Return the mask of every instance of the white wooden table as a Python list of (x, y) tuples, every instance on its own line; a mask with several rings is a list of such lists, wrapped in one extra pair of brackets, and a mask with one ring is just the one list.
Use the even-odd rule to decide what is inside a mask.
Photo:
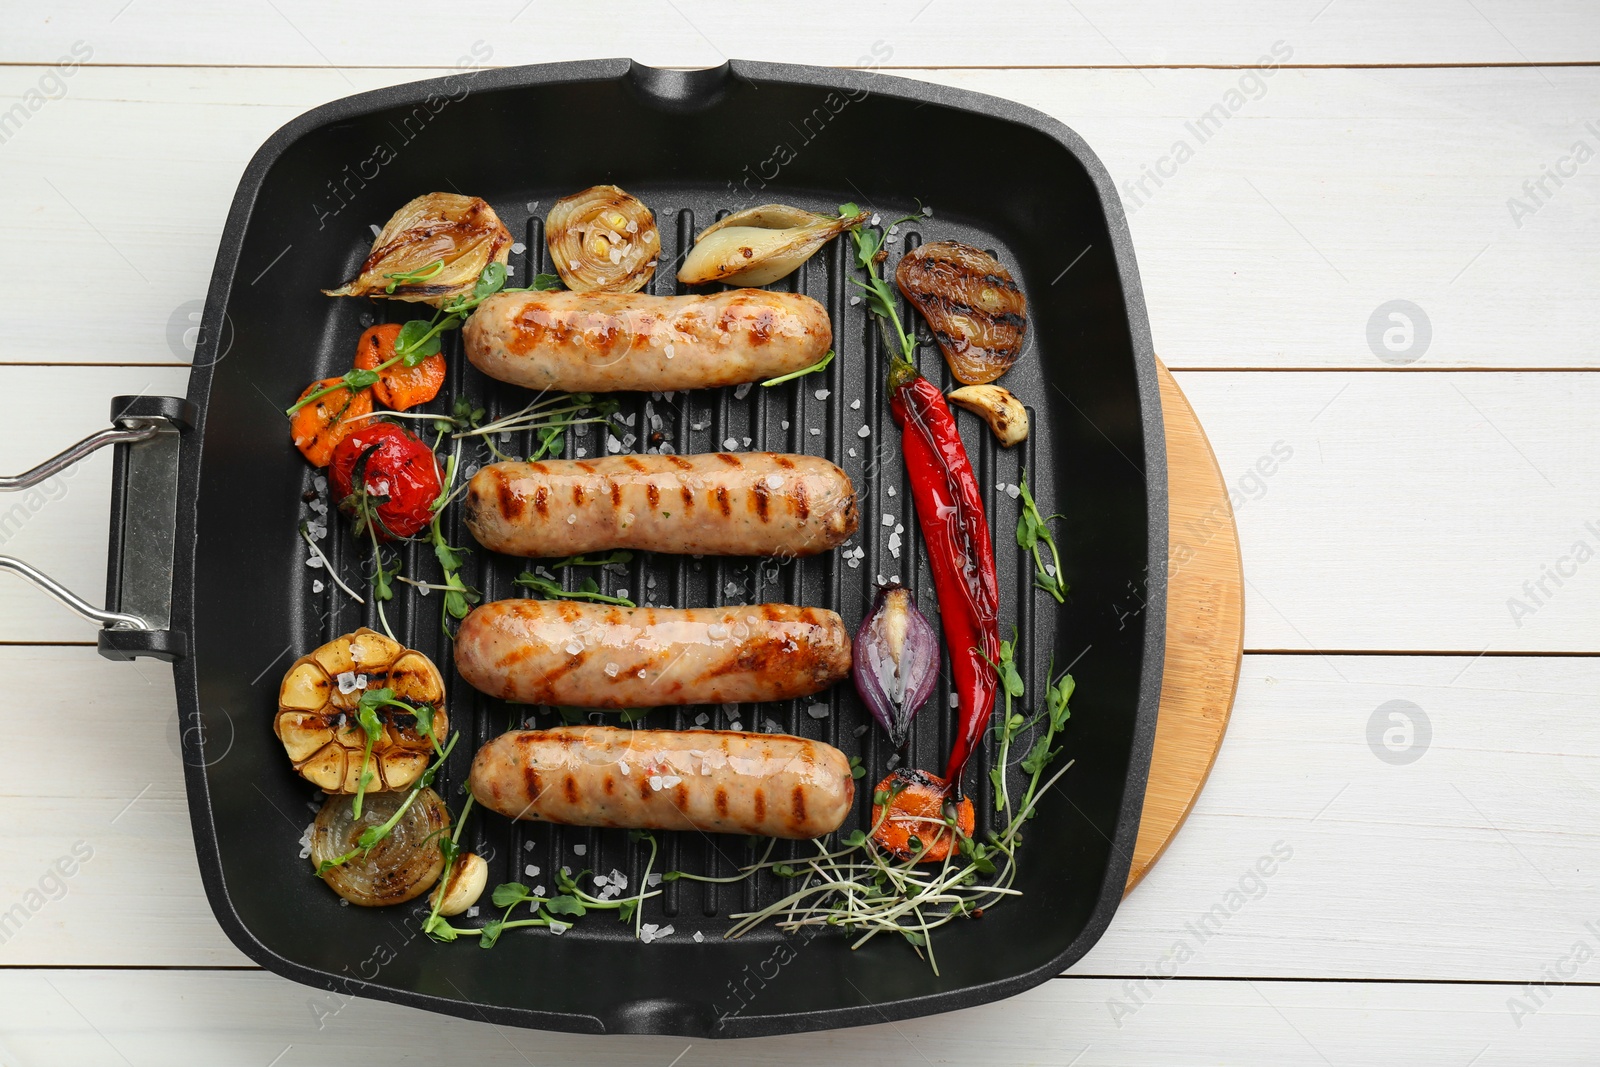
[[(503, 1029), (322, 994), (257, 970), (222, 936), (201, 893), (186, 814), (170, 671), (98, 660), (84, 625), (13, 580), (0, 584), (0, 648), (9, 752), (0, 835), (0, 912), (26, 901), (30, 918), (0, 938), (0, 1064), (619, 1063), (668, 1066), (802, 1058), (841, 1063), (1254, 1064), (1592, 1064), (1600, 1044), (1600, 664), (1600, 423), (1600, 255), (1600, 8), (1577, 0), (1432, 0), (1401, 6), (1377, 0), (959, 3), (955, 0), (741, 5), (725, 0), (565, 4), (515, 0), (361, 6), (289, 0), (217, 5), (200, 0), (3, 0), (0, 37), (0, 244), (7, 309), (0, 359), (6, 414), (0, 468), (17, 471), (101, 424), (110, 394), (184, 391), (188, 317), (200, 307), (225, 211), (246, 158), (275, 128), (314, 104), (473, 60), (499, 65), (610, 55), (690, 67), (738, 57), (902, 68), (905, 74), (1014, 98), (1054, 114), (1084, 135), (1124, 188), (1158, 348), (1201, 416), (1238, 498), (1248, 590), (1247, 656), (1231, 728), (1210, 783), (1184, 831), (1091, 953), (1068, 973), (1014, 1000), (920, 1022), (737, 1044), (646, 1038), (592, 1039)], [(103, 582), (110, 460), (100, 454), (42, 496), (0, 501), (0, 551), (23, 556), (92, 596)], [(1277, 844), (1293, 856), (1203, 944), (1189, 928)], [(1398, 699), (1428, 731), (1368, 743)], [(1202, 142), (1187, 125), (1219, 103), (1229, 116)], [(1251, 471), (1276, 445), (1293, 451), (1269, 479)], [(1378, 313), (1393, 300), (1411, 301), (1411, 329)], [(1281, 66), (1267, 79), (1244, 69), (1276, 51)]]

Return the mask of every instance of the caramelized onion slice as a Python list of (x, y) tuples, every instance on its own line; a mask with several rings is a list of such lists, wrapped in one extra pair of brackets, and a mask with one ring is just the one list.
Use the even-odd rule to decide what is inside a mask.
[(483, 199), (451, 193), (432, 193), (415, 198), (397, 211), (378, 235), (357, 276), (335, 290), (322, 290), (328, 296), (368, 296), (434, 305), (471, 292), (489, 262), (507, 263), (513, 238), (490, 206)]
[(902, 257), (896, 271), (896, 282), (903, 295), (925, 317), (955, 378), (967, 385), (985, 384), (1002, 376), (1019, 358), (1027, 322), (1026, 299), (1008, 271), (996, 259), (980, 249), (954, 241), (941, 241), (922, 246)]
[[(333, 890), (353, 904), (370, 907), (398, 904), (414, 899), (433, 886), (443, 871), (444, 859), (438, 842), (450, 825), (450, 815), (442, 799), (430, 788), (422, 789), (389, 834), (366, 852), (359, 851), (342, 864), (329, 868), (322, 877)], [(360, 820), (353, 818), (351, 795), (330, 796), (315, 819), (311, 840), (313, 864), (318, 866), (357, 850), (362, 831), (385, 824), (405, 802), (408, 792), (387, 792), (367, 795)]]
[(569, 290), (625, 293), (636, 292), (651, 280), (660, 252), (659, 234), (652, 213), (640, 200), (614, 185), (598, 185), (557, 201), (546, 218), (546, 240), (555, 268)]
[(791, 274), (833, 237), (863, 222), (867, 213), (847, 218), (823, 215), (784, 205), (770, 204), (735, 212), (702, 231), (676, 276), (681, 283), (696, 284), (718, 281), (740, 286), (762, 286)]

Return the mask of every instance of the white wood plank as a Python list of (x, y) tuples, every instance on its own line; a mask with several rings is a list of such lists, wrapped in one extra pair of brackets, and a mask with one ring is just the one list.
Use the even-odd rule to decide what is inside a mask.
[[(1248, 656), (1229, 735), (1196, 811), (1154, 871), (1126, 902), (1100, 945), (1072, 971), (1081, 976), (1144, 976), (1160, 970), (1198, 977), (1448, 979), (1514, 983), (1534, 980), (1582, 940), (1600, 954), (1600, 892), (1591, 869), (1600, 831), (1600, 792), (1592, 786), (1600, 759), (1600, 720), (1592, 713), (1600, 660), (1577, 658)], [(80, 841), (93, 850), (60, 899), (48, 902), (0, 947), (0, 965), (205, 966), (247, 963), (215, 925), (199, 883), (184, 803), (169, 672), (164, 666), (107, 664), (85, 648), (13, 648), (0, 648), (0, 670), (29, 701), (30, 714), (13, 717), (13, 751), (20, 754), (1, 789), (14, 816), (0, 833), (0, 911), (17, 901)], [(1384, 762), (1366, 742), (1373, 712), (1391, 700), (1412, 701), (1431, 722), (1425, 755), (1406, 766)], [(240, 708), (239, 723), (259, 722), (259, 734), (240, 733), (237, 744), (271, 744), (265, 717)], [(1290, 852), (1257, 887), (1249, 872), (1280, 843)], [(63, 737), (94, 740), (76, 745), (70, 777), (58, 759)], [(1248, 900), (1230, 910), (1227, 894), (1243, 881)], [(1081, 684), (1092, 684), (1092, 663), (1077, 671)]]
[(532, 1063), (602, 1062), (623, 1067), (743, 1065), (754, 1062), (823, 1062), (847, 1065), (1028, 1063), (1061, 1067), (1183, 1067), (1198, 1063), (1224, 1063), (1241, 1067), (1324, 1067), (1328, 1064), (1407, 1065), (1419, 1062), (1494, 1067), (1591, 1063), (1600, 989), (1554, 988), (1542, 1008), (1516, 1026), (1506, 1004), (1522, 992), (1515, 986), (1468, 986), (1243, 982), (1172, 982), (1133, 1014), (1114, 1019), (1107, 1005), (1127, 996), (1117, 980), (1054, 980), (1011, 1000), (921, 1020), (786, 1037), (725, 1042), (634, 1036), (588, 1037), (518, 1030), (322, 993), (263, 973), (101, 972), (0, 972), (0, 992), (9, 1008), (0, 1028), (0, 1059), (10, 1067), (163, 1065), (262, 1064), (284, 1067), (355, 1060), (372, 1063), (471, 1063), (480, 1067), (524, 1067)]
[[(1371, 373), (1236, 374), (1195, 372), (1177, 376), (1211, 438), (1223, 473), (1234, 490), (1247, 586), (1246, 648), (1592, 652), (1600, 619), (1600, 567), (1573, 560), (1600, 550), (1600, 513), (1593, 504), (1600, 481), (1588, 461), (1600, 439), (1592, 413), (1600, 399), (1600, 377), (1591, 374)], [(1205, 531), (1181, 531), (1174, 542), (1203, 539)], [(1546, 567), (1573, 573), (1545, 579)]]
[[(1600, 83), (1594, 68), (1276, 71), (1268, 81), (1238, 70), (1054, 71), (911, 71), (907, 74), (1018, 99), (1060, 118), (1083, 133), (1124, 189), (1158, 349), (1171, 367), (1385, 367), (1369, 341), (1369, 324), (1380, 306), (1401, 298), (1421, 306), (1432, 337), (1412, 366), (1544, 367), (1600, 365), (1600, 346), (1585, 314), (1600, 277), (1600, 213), (1592, 162), (1533, 200), (1522, 187), (1571, 156), (1578, 140), (1600, 153), (1600, 116), (1590, 107)], [(0, 156), (0, 240), (35, 257), (12, 283), (23, 306), (50, 307), (60, 278), (79, 276), (90, 263), (100, 284), (93, 301), (80, 302), (70, 335), (49, 314), (19, 316), (1, 361), (166, 362), (188, 358), (182, 342), (187, 304), (204, 296), (227, 206), (248, 156), (277, 127), (316, 103), (438, 71), (289, 69), (196, 70), (84, 68), (7, 135)], [(0, 115), (38, 86), (48, 70), (0, 66)], [(1212, 107), (1239, 106), (1204, 143), (1191, 126)], [(1146, 173), (1157, 166), (1174, 174), (1158, 188)], [(1194, 154), (1179, 166), (1171, 161), (1179, 140)], [(1532, 213), (1512, 219), (1511, 198), (1520, 198)], [(1337, 0), (1324, 19), (1353, 5)]]
[(1444, 0), (1398, 5), (1369, 0), (1275, 4), (1266, 0), (1125, 4), (1096, 0), (1067, 4), (1038, 0), (972, 7), (943, 0), (884, 0), (775, 5), (770, 17), (753, 18), (735, 0), (686, 0), (631, 5), (611, 0), (577, 6), (531, 5), (525, 0), (471, 0), (453, 7), (456, 17), (443, 26), (425, 3), (392, 2), (380, 20), (357, 8), (295, 0), (245, 6), (222, 17), (200, 0), (72, 0), (18, 13), (0, 52), (0, 60), (49, 63), (78, 38), (92, 44), (97, 63), (420, 65), (449, 66), (481, 39), (493, 45), (495, 63), (512, 64), (623, 55), (659, 65), (710, 65), (733, 57), (841, 65), (862, 63), (876, 41), (894, 49), (889, 62), (905, 65), (1021, 65), (1234, 64), (1250, 62), (1280, 36), (1298, 42), (1303, 62), (1322, 64), (1540, 62), (1594, 60), (1598, 20), (1591, 6), (1552, 0), (1522, 4), (1499, 0), (1461, 4)]
[[(112, 452), (108, 447), (27, 492), (0, 493), (0, 554), (20, 557), (95, 604), (104, 604), (109, 517)], [(0, 470), (10, 475), (28, 469), (108, 424), (111, 397), (124, 394), (185, 395), (188, 375), (186, 367), (6, 367), (0, 373), (7, 400), (7, 427), (0, 444)], [(0, 641), (95, 641), (96, 628), (15, 575), (0, 575)]]

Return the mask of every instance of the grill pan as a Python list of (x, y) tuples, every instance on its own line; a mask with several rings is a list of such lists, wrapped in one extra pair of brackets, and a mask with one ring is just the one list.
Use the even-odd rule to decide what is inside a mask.
[[(190, 811), (203, 881), (218, 921), (240, 950), (268, 969), (312, 986), (498, 1023), (557, 1030), (747, 1037), (874, 1023), (980, 1004), (1018, 993), (1060, 972), (1094, 945), (1117, 907), (1129, 868), (1151, 751), (1162, 665), (1167, 517), (1163, 431), (1149, 331), (1124, 215), (1107, 172), (1074, 132), (1039, 112), (996, 98), (865, 72), (737, 61), (686, 73), (612, 59), (478, 72), (369, 92), (317, 108), (278, 131), (249, 163), (229, 214), (208, 296), (188, 398), (117, 398), (112, 430), (77, 447), (117, 444), (107, 612), (75, 604), (100, 622), (103, 654), (175, 659)], [(765, 876), (736, 886), (670, 882), (643, 916), (676, 932), (647, 946), (607, 915), (590, 916), (565, 934), (512, 930), (492, 949), (430, 943), (408, 909), (344, 908), (297, 857), (313, 788), (293, 774), (270, 728), (279, 677), (297, 655), (376, 618), (310, 569), (298, 531), (315, 474), (291, 448), (281, 410), (310, 380), (342, 373), (364, 325), (408, 318), (407, 307), (321, 297), (317, 290), (354, 274), (376, 226), (417, 193), (451, 189), (486, 197), (526, 249), (512, 256), (513, 286), (547, 269), (541, 220), (555, 198), (602, 181), (628, 188), (657, 213), (663, 264), (647, 291), (676, 293), (675, 264), (697, 230), (732, 209), (774, 201), (825, 211), (852, 199), (891, 219), (929, 205), (934, 215), (903, 226), (892, 253), (948, 237), (989, 249), (1011, 268), (1030, 300), (1029, 349), (1004, 382), (1031, 408), (1033, 436), (1004, 452), (977, 418), (960, 417), (995, 530), (1004, 627), (1021, 635), (1019, 664), (1031, 693), (1041, 692), (1052, 660), (1079, 681), (1064, 747), (1076, 764), (1044, 798), (1019, 853), (1018, 899), (934, 933), (940, 976), (900, 940), (881, 937), (854, 952), (836, 931), (786, 936), (768, 927), (726, 942), (727, 914), (778, 899), (783, 883)], [(938, 615), (884, 390), (885, 351), (864, 305), (850, 301), (848, 241), (838, 240), (776, 288), (807, 292), (830, 309), (838, 358), (822, 373), (770, 389), (622, 396), (640, 452), (654, 427), (679, 452), (764, 449), (824, 455), (850, 473), (863, 506), (858, 568), (838, 553), (785, 562), (640, 556), (601, 585), (658, 605), (699, 606), (772, 600), (831, 607), (856, 627), (880, 578), (900, 578), (936, 624)], [(871, 789), (893, 753), (848, 685), (814, 699), (766, 705), (652, 710), (640, 725), (684, 728), (702, 711), (717, 725), (821, 737), (867, 764), (850, 830), (867, 820)], [(619, 831), (518, 824), (480, 812), (463, 840), (490, 860), (491, 881), (546, 881), (561, 864), (641, 878), (644, 859)], [(475, 749), (511, 722), (555, 723), (549, 709), (515, 708), (472, 691), (455, 673), (437, 602), (403, 586), (387, 611), (401, 641), (430, 654), (446, 673), (453, 728), (465, 733), (435, 786), (455, 809)], [(1042, 512), (1065, 512), (1057, 531), (1071, 592), (1065, 607), (1031, 591), (1031, 558), (1014, 544), (1015, 486), (1025, 466)], [(663, 833), (661, 868), (728, 876), (758, 850), (740, 837)], [(449, 334), (447, 397), (468, 393), (497, 416), (520, 408), (528, 394), (479, 375)], [(944, 684), (915, 722), (907, 763), (940, 770), (954, 732)], [(490, 599), (516, 595), (510, 579), (527, 564), (476, 551), (464, 576)], [(340, 574), (355, 580), (365, 561), (341, 519), (322, 543)], [(993, 738), (967, 774), (984, 829)], [(922, 346), (919, 365), (936, 383), (953, 384), (936, 348)], [(407, 546), (404, 574), (437, 575), (426, 547)], [(567, 434), (566, 456), (600, 454), (602, 437)], [(905, 528), (896, 557), (883, 516)], [(472, 545), (454, 508), (452, 541)], [(528, 434), (500, 446), (529, 454)]]

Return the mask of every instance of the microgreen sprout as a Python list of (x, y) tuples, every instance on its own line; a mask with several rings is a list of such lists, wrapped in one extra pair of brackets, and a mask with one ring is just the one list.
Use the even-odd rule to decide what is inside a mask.
[(835, 359), (835, 353), (834, 349), (829, 349), (825, 355), (815, 363), (807, 367), (776, 377), (761, 382), (761, 387), (772, 387), (825, 369)]
[(419, 727), (429, 738), (437, 753), (435, 761), (423, 772), (412, 786), (404, 800), (384, 823), (366, 828), (359, 836), (355, 847), (345, 854), (319, 864), (316, 871), (318, 876), (325, 875), (328, 870), (348, 862), (363, 853), (369, 851), (389, 836), (423, 790), (431, 785), (441, 767), (459, 739), (459, 733), (453, 735), (448, 743), (441, 747), (433, 732), (430, 718), (427, 727), (423, 728), (423, 718), (418, 716)]
[[(1030, 492), (1025, 469), (1018, 485), (1022, 505), (1017, 524), (1016, 539), (1019, 547), (1031, 551), (1035, 564), (1035, 586), (1048, 593), (1059, 603), (1063, 603), (1068, 589), (1062, 577), (1060, 559), (1055, 541), (1048, 525), (1051, 520), (1065, 517), (1058, 514), (1042, 517)], [(1053, 562), (1048, 566), (1044, 563), (1040, 548), (1041, 543), (1048, 549)]]
[(423, 281), (435, 277), (445, 269), (446, 264), (445, 260), (441, 258), (424, 267), (412, 271), (391, 273), (382, 275), (390, 280), (385, 289), (386, 295), (392, 295), (401, 282)]

